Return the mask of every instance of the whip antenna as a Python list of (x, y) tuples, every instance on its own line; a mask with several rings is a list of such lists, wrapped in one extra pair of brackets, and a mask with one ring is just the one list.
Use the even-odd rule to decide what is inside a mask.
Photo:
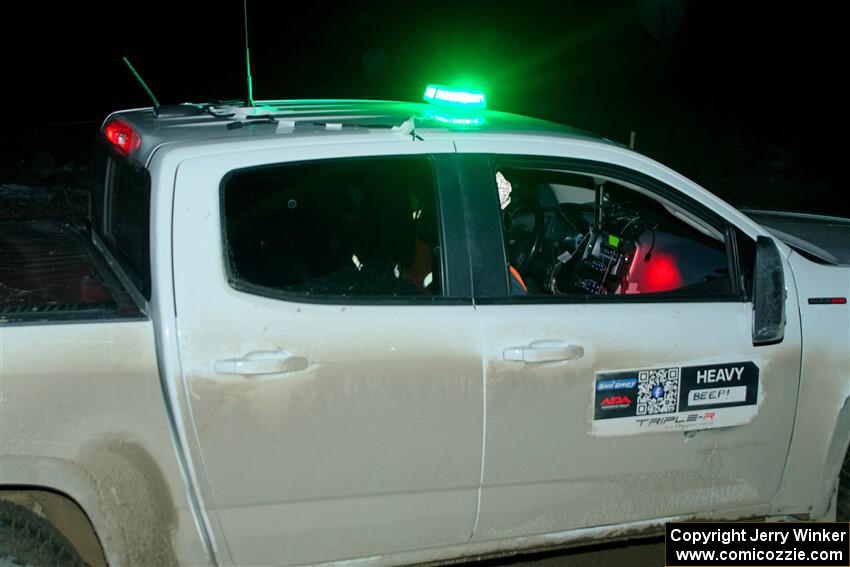
[(133, 74), (152, 101), (155, 109), (158, 109), (160, 105), (159, 101), (156, 98), (153, 93), (135, 69), (126, 56), (122, 57), (124, 62), (128, 67), (132, 74)]
[(247, 8), (247, 0), (243, 0), (243, 10), (244, 32), (245, 41), (246, 63), (247, 77), (248, 99), (248, 105), (252, 107), (254, 106), (250, 60), (249, 46), (248, 41), (248, 31)]

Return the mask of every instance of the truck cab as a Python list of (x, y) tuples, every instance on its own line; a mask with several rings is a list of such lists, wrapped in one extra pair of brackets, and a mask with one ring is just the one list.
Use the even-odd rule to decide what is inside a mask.
[(3, 387), (0, 492), (49, 490), (67, 497), (89, 519), (106, 563), (305, 564), (354, 561), (384, 566), (450, 560), (652, 534), (674, 519), (833, 518), (850, 430), (849, 268), (811, 246), (787, 245), (768, 229), (679, 174), (618, 144), (555, 124), (484, 109), (471, 94), (435, 86), (429, 97), (450, 105), (341, 100), (169, 106), (116, 112), (104, 121), (86, 250), (97, 268), (89, 277), (109, 295), (98, 308), (53, 310), (19, 301), (0, 326)]

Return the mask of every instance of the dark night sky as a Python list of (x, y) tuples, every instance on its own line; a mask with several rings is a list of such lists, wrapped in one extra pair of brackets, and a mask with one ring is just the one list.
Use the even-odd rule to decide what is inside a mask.
[[(839, 150), (846, 123), (847, 88), (838, 86), (840, 76), (846, 73), (843, 21), (837, 4), (776, 6), (765, 3), (691, 1), (458, 3), (352, 3), (339, 6), (320, 2), (295, 4), (248, 1), (255, 98), (348, 97), (418, 100), (425, 82), (473, 81), (486, 88), (491, 107), (551, 119), (596, 132), (625, 143), (631, 130), (637, 131), (637, 149), (677, 169), (733, 202), (765, 206), (774, 190), (784, 195), (784, 208), (850, 214), (849, 210), (810, 204), (812, 193), (830, 198), (846, 185), (847, 175), (838, 166), (845, 157)], [(127, 54), (162, 102), (201, 101), (245, 96), (242, 5), (238, 0), (226, 5), (174, 7), (163, 3), (78, 3), (56, 8), (33, 3), (4, 18), (0, 40), (4, 74), (2, 131), (11, 136), (10, 126), (102, 119), (110, 110), (150, 104), (120, 60)], [(753, 198), (746, 193), (749, 184), (760, 187)]]

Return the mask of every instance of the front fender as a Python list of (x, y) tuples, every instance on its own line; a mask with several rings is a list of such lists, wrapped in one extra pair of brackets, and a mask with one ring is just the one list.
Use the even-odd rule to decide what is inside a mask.
[(850, 294), (850, 268), (817, 264), (793, 252), (788, 258), (799, 297), (799, 313), (788, 313), (788, 317), (800, 316), (803, 346), (799, 394), (793, 434), (782, 482), (771, 509), (774, 515), (808, 515), (813, 518), (824, 516), (834, 491), (839, 469), (850, 440), (850, 310), (846, 304), (809, 304), (809, 298), (846, 297)]
[(850, 397), (845, 401), (838, 418), (837, 423), (830, 442), (821, 482), (821, 498), (814, 502), (811, 514), (812, 518), (820, 518), (825, 514), (831, 503), (831, 497), (837, 488), (837, 479), (844, 459), (850, 445)]

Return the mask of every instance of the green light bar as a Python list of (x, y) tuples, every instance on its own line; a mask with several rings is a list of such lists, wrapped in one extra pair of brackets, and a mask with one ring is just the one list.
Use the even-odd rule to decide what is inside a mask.
[(423, 100), (435, 104), (455, 106), (469, 108), (486, 108), (486, 99), (485, 94), (481, 91), (470, 89), (465, 89), (431, 84), (427, 86), (423, 95)]

